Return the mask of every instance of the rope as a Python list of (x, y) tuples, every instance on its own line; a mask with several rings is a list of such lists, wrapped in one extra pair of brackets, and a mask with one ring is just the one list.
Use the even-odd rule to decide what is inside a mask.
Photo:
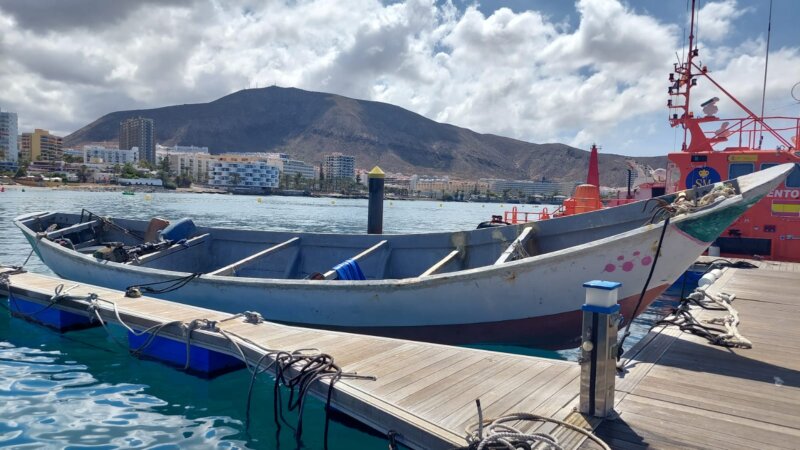
[[(674, 325), (684, 332), (688, 332), (704, 338), (714, 345), (747, 349), (752, 348), (752, 342), (740, 334), (738, 327), (740, 322), (738, 312), (731, 304), (735, 298), (733, 294), (720, 293), (713, 296), (698, 288), (678, 305), (670, 315), (659, 321), (656, 325)], [(705, 325), (691, 313), (692, 303), (706, 310), (727, 311), (725, 316), (705, 320), (708, 325), (722, 325), (725, 329)]]
[(673, 201), (669, 203), (661, 198), (651, 198), (644, 202), (643, 211), (646, 211), (648, 204), (652, 201), (658, 205), (653, 209), (653, 214), (647, 223), (654, 224), (668, 217), (673, 217), (694, 212), (731, 197), (737, 194), (737, 189), (732, 184), (724, 183), (716, 186), (710, 191), (700, 198), (692, 200), (688, 198), (686, 192), (681, 192), (676, 195)]
[[(0, 284), (4, 285), (10, 303), (16, 305), (16, 303), (12, 295), (11, 288), (11, 283), (10, 276), (13, 275), (24, 273), (26, 272), (22, 267), (12, 266), (11, 271), (0, 273)], [(10, 306), (2, 302), (1, 304), (8, 310), (13, 312)], [(17, 311), (20, 308), (16, 307)]]
[(33, 245), (30, 252), (28, 255), (22, 265), (22, 267), (26, 266), (32, 256), (35, 251), (35, 250), (38, 245), (38, 240), (36, 240), (34, 246)]
[(667, 227), (671, 219), (676, 216), (693, 212), (715, 203), (719, 202), (736, 194), (736, 189), (732, 185), (725, 183), (715, 186), (712, 190), (696, 201), (689, 200), (684, 192), (679, 193), (671, 204), (667, 204), (664, 200), (657, 198), (650, 199), (645, 202), (643, 211), (647, 209), (648, 202), (653, 201), (658, 203), (650, 222), (654, 223), (662, 218), (664, 222), (654, 259), (633, 313), (625, 328), (622, 338), (618, 345), (617, 358), (619, 362), (624, 352), (624, 343), (630, 334), (630, 328), (634, 319), (638, 313), (650, 283), (660, 255)]
[(478, 411), (478, 423), (469, 426), (465, 429), (467, 436), (468, 445), (460, 449), (476, 450), (504, 448), (510, 450), (540, 448), (558, 450), (564, 449), (553, 436), (547, 433), (525, 432), (514, 426), (508, 425), (509, 422), (530, 422), (553, 423), (581, 434), (598, 445), (605, 450), (610, 450), (609, 446), (592, 432), (564, 421), (531, 413), (513, 413), (494, 419), (484, 419), (479, 399), (477, 399), (476, 404)]
[[(143, 292), (157, 295), (174, 291), (183, 287), (195, 278), (199, 278), (203, 273), (193, 273), (187, 276), (161, 281), (127, 286), (125, 290), (127, 297), (140, 297)], [(162, 285), (169, 283), (173, 283), (161, 288), (156, 288), (150, 286)]]
[(617, 361), (620, 360), (624, 352), (624, 345), (625, 341), (630, 334), (630, 328), (640, 308), (647, 291), (659, 259), (667, 228), (670, 222), (670, 218), (668, 215), (664, 222), (652, 264), (649, 271), (648, 276), (643, 287), (632, 315), (626, 326), (625, 331), (618, 345), (617, 356)]

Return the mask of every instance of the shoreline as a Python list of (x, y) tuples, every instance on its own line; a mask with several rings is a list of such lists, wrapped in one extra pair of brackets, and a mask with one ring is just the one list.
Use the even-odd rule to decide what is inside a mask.
[[(230, 195), (296, 197), (327, 198), (336, 200), (351, 199), (367, 200), (367, 195), (351, 195), (332, 192), (319, 193), (315, 191), (309, 195), (301, 195), (278, 192), (260, 193), (229, 192), (225, 190), (208, 187), (200, 187), (169, 189), (155, 186), (128, 186), (108, 184), (82, 183), (72, 183), (53, 186), (32, 186), (16, 183), (14, 184), (4, 184), (0, 185), (6, 191), (19, 191), (29, 189), (86, 192), (116, 192), (121, 193), (125, 191), (143, 194), (170, 193), (191, 194), (211, 194)], [(456, 200), (445, 200), (432, 198), (414, 197), (405, 197), (385, 196), (384, 201), (430, 201), (448, 203), (473, 203), (502, 204), (523, 206), (528, 205), (542, 205), (549, 206), (555, 204), (544, 201), (537, 203), (526, 202), (512, 199), (502, 200), (482, 200), (478, 201)]]

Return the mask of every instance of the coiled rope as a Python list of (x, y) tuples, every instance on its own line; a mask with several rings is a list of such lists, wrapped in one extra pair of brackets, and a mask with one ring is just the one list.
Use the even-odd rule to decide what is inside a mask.
[(609, 446), (590, 431), (565, 421), (530, 413), (514, 413), (492, 419), (484, 419), (479, 398), (475, 402), (478, 410), (478, 422), (466, 428), (468, 447), (462, 447), (462, 450), (506, 449), (511, 450), (528, 450), (536, 448), (559, 450), (564, 450), (556, 439), (548, 433), (524, 432), (517, 427), (508, 424), (512, 422), (530, 422), (553, 423), (581, 434), (598, 445), (605, 450), (610, 450)]
[[(740, 322), (738, 312), (731, 304), (735, 298), (734, 294), (720, 293), (713, 295), (709, 294), (703, 289), (697, 289), (683, 300), (668, 316), (656, 323), (656, 325), (674, 325), (684, 332), (688, 332), (706, 339), (712, 344), (727, 347), (752, 349), (752, 342), (740, 334), (738, 327)], [(692, 304), (707, 310), (728, 311), (725, 316), (706, 320), (706, 324), (721, 325), (725, 328), (719, 328), (705, 325), (692, 314)]]

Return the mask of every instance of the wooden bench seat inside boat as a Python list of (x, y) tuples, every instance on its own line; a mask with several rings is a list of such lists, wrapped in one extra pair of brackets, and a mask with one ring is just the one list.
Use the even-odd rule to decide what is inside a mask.
[[(385, 266), (388, 260), (386, 253), (388, 252), (388, 240), (383, 240), (351, 258), (346, 261), (351, 261), (357, 263), (380, 249), (384, 249), (384, 256), (381, 270), (377, 271), (380, 278), (382, 278), (385, 270)], [(327, 280), (334, 280), (339, 278), (336, 269), (333, 268), (324, 273), (323, 278)]]
[(298, 245), (300, 241), (300, 237), (295, 237), (288, 240), (269, 247), (254, 254), (248, 256), (242, 259), (227, 265), (221, 268), (208, 273), (208, 275), (223, 276), (237, 276), (237, 271), (246, 267), (262, 259), (279, 251)]
[(78, 223), (65, 228), (60, 229), (46, 233), (45, 237), (50, 240), (52, 240), (66, 236), (71, 234), (78, 233), (85, 230), (90, 230), (101, 225), (102, 224), (100, 220), (95, 220), (87, 222)]
[(530, 255), (527, 249), (529, 240), (534, 235), (532, 227), (527, 227), (512, 241), (495, 262), (494, 265), (499, 265), (514, 259), (514, 257), (520, 255), (523, 257)]
[(423, 272), (423, 273), (418, 276), (423, 277), (433, 275), (440, 272), (445, 267), (450, 263), (458, 259), (455, 258), (463, 253), (457, 249), (450, 252), (445, 256)]

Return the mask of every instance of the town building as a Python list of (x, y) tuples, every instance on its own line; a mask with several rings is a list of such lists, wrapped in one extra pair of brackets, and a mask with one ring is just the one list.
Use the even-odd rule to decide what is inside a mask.
[(182, 146), (178, 145), (172, 146), (166, 146), (158, 144), (156, 146), (156, 163), (161, 164), (164, 159), (169, 159), (173, 155), (209, 155), (209, 151), (208, 147), (204, 147), (189, 145), (191, 146)]
[(137, 146), (127, 150), (123, 149), (110, 148), (94, 145), (88, 145), (83, 147), (83, 157), (84, 163), (115, 165), (123, 165), (127, 163), (137, 165), (140, 155)]
[(68, 148), (63, 148), (62, 151), (62, 157), (66, 157), (68, 156), (73, 158), (77, 158), (83, 161), (85, 152), (84, 149)]
[(575, 182), (559, 182), (543, 180), (541, 181), (519, 180), (487, 179), (483, 179), (489, 184), (489, 190), (496, 194), (501, 194), (505, 193), (514, 196), (522, 195), (527, 196), (535, 195), (546, 196), (570, 196), (579, 183)]
[(51, 161), (39, 160), (39, 161), (31, 161), (27, 168), (27, 173), (30, 175), (42, 174), (57, 173), (62, 173), (67, 171), (67, 164), (63, 161), (60, 160), (56, 161)]
[(125, 150), (129, 150), (137, 146), (139, 150), (139, 160), (148, 162), (152, 164), (156, 164), (155, 134), (154, 119), (138, 117), (124, 120), (120, 122), (119, 143), (119, 149)]
[(200, 152), (178, 152), (176, 153), (168, 153), (163, 156), (167, 158), (169, 164), (170, 172), (176, 175), (189, 176), (193, 182), (204, 184), (208, 183), (210, 174), (212, 173), (213, 165), (219, 158), (218, 156)]
[[(489, 183), (483, 180), (478, 181), (472, 180), (462, 180), (452, 179), (447, 176), (421, 176), (416, 174), (409, 177), (407, 183), (409, 191), (416, 196), (432, 198), (441, 198), (448, 194), (454, 194), (458, 193), (466, 197), (470, 195), (479, 194), (485, 194), (489, 188)], [(397, 185), (405, 186), (406, 182), (403, 178), (398, 178)]]
[(209, 182), (210, 186), (252, 189), (277, 188), (279, 184), (280, 168), (256, 157), (235, 155), (219, 155), (218, 159), (213, 162), (209, 176)]
[[(204, 184), (211, 184), (215, 180), (214, 165), (218, 162), (237, 163), (241, 162), (252, 163), (263, 163), (276, 169), (287, 176), (292, 177), (299, 173), (302, 178), (316, 179), (316, 168), (302, 161), (289, 159), (289, 155), (276, 153), (253, 152), (247, 153), (225, 153), (218, 155), (207, 154), (207, 147), (194, 147), (195, 151), (174, 151), (174, 147), (159, 146), (157, 151), (159, 164), (163, 158), (167, 158), (171, 174), (175, 175), (190, 176), (193, 182)], [(219, 183), (223, 174), (217, 173), (215, 182)], [(270, 186), (258, 186), (262, 187), (272, 187)]]
[(169, 153), (202, 153), (209, 154), (209, 147), (204, 147), (191, 145), (185, 146), (180, 145), (168, 146), (160, 145), (156, 144), (156, 152)]
[(323, 173), (324, 177), (329, 180), (344, 179), (355, 180), (355, 156), (345, 155), (341, 153), (326, 154), (324, 158)]
[(317, 173), (314, 165), (308, 164), (303, 161), (291, 159), (288, 154), (282, 153), (269, 153), (267, 157), (267, 162), (278, 166), (285, 177), (294, 177), (299, 174), (302, 178), (309, 179), (317, 179)]
[(19, 159), (18, 142), (18, 118), (16, 113), (10, 112), (4, 112), (0, 109), (0, 163), (3, 163), (3, 166), (10, 168), (18, 163)]
[(62, 151), (63, 147), (63, 138), (59, 136), (53, 135), (47, 130), (41, 129), (35, 129), (33, 133), (22, 133), (20, 147), (20, 159), (27, 162), (42, 161), (60, 161), (63, 155)]

